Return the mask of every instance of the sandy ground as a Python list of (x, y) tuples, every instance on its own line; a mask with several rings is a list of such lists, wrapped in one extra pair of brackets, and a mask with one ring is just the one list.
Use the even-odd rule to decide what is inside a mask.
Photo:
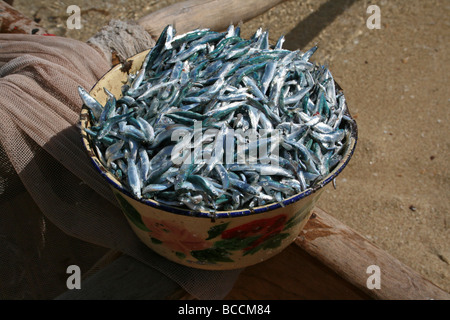
[[(449, 231), (450, 211), (449, 147), (450, 93), (448, 89), (450, 28), (450, 2), (443, 0), (398, 0), (394, 1), (338, 0), (289, 0), (258, 17), (242, 25), (243, 37), (250, 36), (260, 25), (270, 29), (272, 42), (284, 33), (286, 37), (285, 47), (289, 49), (307, 49), (317, 43), (320, 47), (312, 60), (328, 64), (337, 82), (343, 87), (351, 111), (358, 123), (359, 139), (355, 154), (349, 165), (337, 179), (337, 191), (328, 186), (318, 205), (365, 236), (370, 240), (444, 289), (450, 292), (450, 235)], [(123, 0), (103, 1), (72, 0), (68, 1), (41, 0), (35, 1), (16, 0), (15, 5), (21, 12), (36, 19), (52, 33), (85, 41), (111, 19), (135, 19), (178, 1)], [(72, 4), (79, 5), (82, 10), (82, 30), (67, 30), (65, 22), (68, 16), (65, 9)], [(366, 28), (367, 7), (373, 3), (381, 8), (381, 30)]]

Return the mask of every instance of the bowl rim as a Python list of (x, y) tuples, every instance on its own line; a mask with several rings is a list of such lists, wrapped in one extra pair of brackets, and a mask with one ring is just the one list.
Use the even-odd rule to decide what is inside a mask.
[[(344, 114), (350, 119), (347, 122), (350, 128), (350, 133), (347, 137), (349, 140), (346, 152), (341, 160), (331, 172), (313, 186), (280, 202), (276, 202), (261, 206), (236, 210), (224, 211), (198, 211), (166, 205), (155, 200), (151, 199), (138, 198), (119, 182), (113, 180), (108, 174), (111, 174), (102, 164), (90, 144), (90, 140), (84, 128), (89, 128), (86, 124), (90, 122), (90, 114), (87, 107), (83, 104), (80, 112), (79, 129), (81, 133), (82, 144), (89, 157), (91, 162), (104, 179), (113, 187), (130, 198), (141, 203), (162, 211), (185, 216), (215, 219), (238, 217), (254, 215), (278, 209), (296, 202), (311, 195), (321, 189), (337, 177), (348, 164), (354, 153), (358, 138), (358, 128), (355, 120), (351, 116), (346, 101)], [(122, 69), (123, 65), (119, 63), (106, 72), (102, 77), (98, 79), (89, 92), (90, 95), (97, 87), (99, 83), (112, 73)], [(149, 48), (127, 59), (126, 61), (131, 61), (149, 52)], [(343, 92), (343, 90), (335, 80), (336, 89)]]

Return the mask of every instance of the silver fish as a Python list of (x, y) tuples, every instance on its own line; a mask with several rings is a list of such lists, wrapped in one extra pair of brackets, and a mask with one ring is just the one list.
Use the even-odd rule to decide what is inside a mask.
[(316, 46), (305, 52), (282, 49), (286, 37), (281, 36), (274, 46), (269, 46), (269, 33), (259, 28), (249, 40), (240, 38), (240, 28), (230, 25), (226, 32), (220, 33), (204, 28), (178, 35), (172, 26), (166, 26), (154, 47), (145, 58), (140, 70), (130, 76), (122, 88), (123, 97), (116, 97), (105, 88), (107, 101), (104, 107), (82, 88), (78, 89), (82, 101), (90, 110), (92, 127), (85, 129), (101, 162), (135, 197), (153, 199), (167, 205), (186, 208), (192, 211), (210, 211), (212, 218), (216, 210), (235, 210), (265, 205), (276, 202), (283, 204), (284, 199), (314, 186), (339, 164), (348, 145), (349, 125), (352, 120), (347, 112), (345, 98), (342, 92), (338, 92), (328, 66), (318, 66), (309, 60), (316, 50)]

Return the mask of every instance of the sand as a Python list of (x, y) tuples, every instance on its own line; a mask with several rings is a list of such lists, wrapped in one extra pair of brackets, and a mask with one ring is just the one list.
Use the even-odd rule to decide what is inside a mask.
[[(282, 34), (286, 35), (285, 47), (289, 49), (308, 49), (316, 43), (320, 46), (312, 60), (328, 64), (336, 80), (344, 90), (351, 112), (357, 120), (359, 135), (356, 151), (348, 166), (338, 178), (336, 190), (328, 186), (318, 205), (445, 290), (450, 292), (450, 235), (449, 231), (450, 211), (449, 146), (450, 94), (448, 89), (450, 28), (448, 20), (450, 13), (450, 2), (443, 0), (407, 0), (385, 1), (346, 0), (312, 1), (291, 0), (242, 25), (243, 37), (250, 36), (258, 26), (269, 28), (273, 42)], [(85, 41), (111, 19), (134, 19), (178, 1), (121, 0), (101, 1), (72, 0), (68, 1), (41, 0), (35, 1), (15, 0), (15, 7), (28, 16), (40, 19), (40, 24), (55, 34)], [(82, 30), (68, 30), (66, 26), (66, 8), (73, 3), (82, 9)], [(378, 5), (381, 11), (381, 29), (367, 29), (366, 22), (369, 16), (365, 10), (372, 4)]]

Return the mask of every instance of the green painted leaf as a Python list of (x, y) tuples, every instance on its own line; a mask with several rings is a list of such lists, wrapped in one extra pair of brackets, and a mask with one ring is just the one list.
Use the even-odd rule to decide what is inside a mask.
[(121, 194), (115, 193), (116, 197), (118, 200), (119, 204), (123, 211), (130, 221), (132, 221), (135, 226), (144, 231), (150, 232), (150, 231), (145, 225), (143, 222), (139, 213), (127, 200), (120, 195)]
[(252, 255), (261, 249), (262, 249), (262, 245), (259, 245), (251, 249), (244, 252), (243, 256), (249, 255), (250, 254)]
[(230, 253), (228, 251), (221, 248), (209, 248), (207, 249), (191, 251), (191, 255), (198, 260), (204, 262), (214, 263), (221, 262), (233, 262), (233, 261), (229, 256)]
[(261, 235), (249, 237), (242, 239), (238, 238), (234, 238), (216, 241), (214, 244), (214, 247), (221, 248), (227, 250), (241, 250), (249, 246), (253, 242), (257, 240), (257, 239), (261, 237)]
[(183, 253), (181, 252), (177, 252), (175, 253), (177, 257), (181, 259), (185, 259), (186, 257), (187, 256)]
[(262, 245), (264, 250), (269, 249), (273, 249), (278, 247), (281, 245), (281, 241), (290, 235), (288, 234), (290, 233), (279, 233), (281, 234), (277, 234), (269, 238), (260, 245)]
[(205, 240), (209, 240), (221, 235), (222, 232), (225, 231), (229, 223), (229, 222), (221, 224), (212, 227), (209, 229), (208, 234), (209, 235), (207, 239)]
[(154, 244), (162, 244), (163, 242), (161, 240), (151, 237), (150, 238), (151, 242)]
[(246, 255), (253, 254), (257, 252), (262, 249), (263, 250), (276, 248), (280, 246), (282, 240), (289, 236), (289, 233), (281, 233), (273, 236), (267, 239), (263, 242), (257, 246), (251, 249), (246, 251), (243, 255), (245, 256)]
[(312, 207), (315, 205), (311, 205), (298, 212), (286, 222), (286, 224), (283, 230), (286, 230), (290, 228), (304, 220), (308, 214), (312, 209)]

